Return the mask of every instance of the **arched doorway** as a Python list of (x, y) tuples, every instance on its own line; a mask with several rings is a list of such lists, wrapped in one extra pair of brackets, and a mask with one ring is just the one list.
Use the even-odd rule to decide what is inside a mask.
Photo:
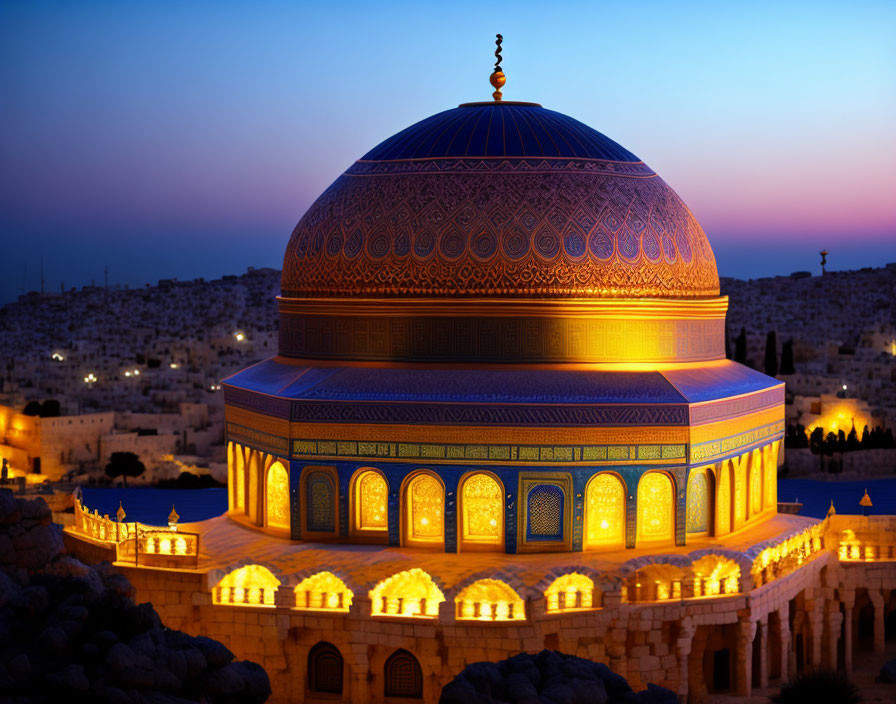
[(401, 649), (393, 653), (387, 660), (384, 667), (384, 693), (386, 697), (398, 697), (422, 699), (423, 695), (422, 687), (423, 681), (421, 668), (416, 658), (408, 651)]

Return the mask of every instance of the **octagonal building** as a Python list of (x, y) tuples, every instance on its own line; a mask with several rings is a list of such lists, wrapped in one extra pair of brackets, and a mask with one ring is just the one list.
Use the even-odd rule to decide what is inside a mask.
[(230, 518), (296, 541), (370, 543), (451, 552), (603, 551), (685, 545), (691, 537), (722, 536), (775, 515), (778, 452), (784, 432), (784, 384), (725, 358), (726, 297), (720, 295), (715, 259), (706, 235), (683, 201), (649, 166), (620, 145), (581, 122), (533, 103), (497, 101), (462, 105), (424, 119), (381, 143), (351, 165), (304, 214), (290, 237), (283, 263), (279, 354), (225, 379)]

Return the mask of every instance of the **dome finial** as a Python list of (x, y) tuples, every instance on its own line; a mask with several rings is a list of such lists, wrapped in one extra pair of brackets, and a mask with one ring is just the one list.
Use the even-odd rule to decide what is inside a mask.
[(494, 101), (501, 101), (502, 97), (502, 93), (500, 89), (504, 86), (506, 79), (501, 67), (502, 55), (501, 56), (502, 46), (501, 48), (503, 37), (499, 32), (496, 36), (496, 48), (495, 52), (496, 60), (494, 70), (490, 77), (490, 83), (496, 89), (493, 95)]

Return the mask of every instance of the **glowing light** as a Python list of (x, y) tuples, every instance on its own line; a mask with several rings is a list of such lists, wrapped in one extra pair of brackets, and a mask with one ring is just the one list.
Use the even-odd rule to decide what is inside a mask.
[(559, 577), (545, 590), (544, 595), (547, 603), (546, 610), (550, 612), (559, 612), (593, 608), (594, 583), (592, 579), (582, 574), (573, 572)]
[(517, 593), (503, 581), (492, 579), (481, 579), (463, 589), (455, 599), (458, 620), (504, 621), (525, 619), (524, 603)]
[(594, 477), (587, 486), (585, 510), (586, 518), (586, 547), (621, 546), (624, 542), (625, 510), (625, 490), (621, 481), (617, 476), (609, 473), (603, 473)]
[(657, 472), (651, 472), (644, 475), (639, 483), (637, 504), (638, 510), (638, 540), (650, 541), (663, 540), (673, 541), (674, 535), (674, 493), (672, 483), (667, 475)]
[(441, 482), (431, 474), (420, 474), (411, 481), (407, 489), (408, 515), (408, 539), (413, 542), (432, 543), (443, 541), (444, 491)]
[(501, 544), (503, 519), (502, 489), (499, 483), (490, 475), (483, 473), (477, 473), (469, 477), (464, 481), (461, 492), (462, 528), (462, 538), (464, 542), (496, 546)]
[(274, 596), (281, 583), (267, 568), (260, 565), (253, 564), (236, 569), (224, 577), (212, 590), (214, 603), (233, 605), (274, 606)]
[(378, 583), (369, 593), (373, 615), (388, 615), (392, 616), (434, 618), (438, 616), (439, 604), (445, 601), (444, 595), (427, 573), (417, 567), (398, 573)]
[(98, 381), (98, 377), (92, 372), (89, 372), (84, 378), (84, 382), (88, 384), (96, 383)]
[(354, 594), (339, 577), (330, 572), (324, 571), (315, 574), (306, 578), (295, 587), (296, 608), (304, 610), (326, 610), (347, 612), (350, 608)]
[(246, 334), (241, 331), (238, 331), (234, 332), (234, 338), (235, 338), (237, 342), (241, 342), (245, 340), (246, 338)]
[(272, 527), (289, 529), (290, 525), (289, 496), (289, 486), (288, 473), (282, 463), (276, 462), (271, 465), (267, 473), (266, 493), (265, 494), (266, 524)]
[(376, 471), (368, 470), (359, 475), (355, 483), (355, 518), (356, 528), (361, 531), (375, 531), (382, 534), (387, 528), (387, 498), (388, 488), (385, 479)]
[(724, 556), (712, 555), (706, 555), (692, 563), (692, 568), (695, 574), (695, 596), (718, 596), (722, 594), (734, 594), (739, 592), (739, 583), (741, 572), (740, 566), (733, 560)]
[(65, 359), (63, 355), (57, 352), (54, 352), (51, 356), (51, 357), (54, 361), (61, 362)]
[(168, 366), (172, 369), (176, 369), (180, 366), (177, 363), (171, 362)]

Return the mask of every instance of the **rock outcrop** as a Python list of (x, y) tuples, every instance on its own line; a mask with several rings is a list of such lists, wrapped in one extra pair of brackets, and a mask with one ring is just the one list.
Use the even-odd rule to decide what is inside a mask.
[(679, 704), (675, 693), (665, 688), (650, 684), (646, 690), (635, 693), (622, 676), (614, 673), (604, 664), (544, 649), (536, 655), (523, 653), (499, 662), (483, 662), (471, 664), (443, 688), (439, 704), (487, 704), (508, 702), (516, 704), (629, 704)]
[(0, 688), (4, 702), (25, 703), (72, 701), (147, 704), (185, 704), (202, 701), (212, 704), (260, 704), (271, 694), (268, 676), (258, 664), (235, 660), (233, 654), (219, 642), (164, 628), (151, 604), (135, 604), (133, 586), (106, 563), (90, 567), (63, 553), (60, 527), (52, 522), (50, 510), (42, 499), (16, 499), (9, 490), (0, 490)]

